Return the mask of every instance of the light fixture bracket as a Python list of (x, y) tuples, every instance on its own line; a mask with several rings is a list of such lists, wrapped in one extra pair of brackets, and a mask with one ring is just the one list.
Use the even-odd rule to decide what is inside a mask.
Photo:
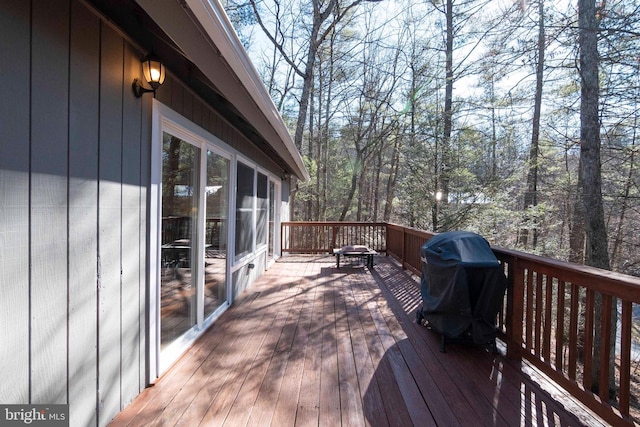
[(143, 86), (141, 80), (137, 78), (135, 78), (132, 84), (132, 88), (134, 93), (137, 98), (139, 98), (145, 93), (153, 93), (155, 98), (155, 90), (153, 89), (148, 89)]

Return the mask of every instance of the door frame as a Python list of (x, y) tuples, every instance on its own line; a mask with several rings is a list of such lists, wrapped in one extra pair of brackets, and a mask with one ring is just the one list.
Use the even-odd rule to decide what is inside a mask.
[[(147, 303), (147, 342), (146, 379), (148, 384), (153, 384), (157, 379), (230, 305), (232, 300), (231, 271), (231, 241), (233, 230), (234, 213), (231, 207), (232, 190), (235, 186), (235, 158), (233, 149), (216, 137), (155, 99), (153, 99), (152, 109), (151, 155), (149, 205), (149, 282)], [(211, 151), (229, 160), (229, 190), (227, 208), (227, 258), (225, 274), (225, 281), (227, 301), (208, 317), (204, 319), (204, 274), (198, 274), (196, 285), (196, 325), (180, 337), (161, 354), (161, 314), (160, 310), (161, 262), (162, 192), (162, 156), (163, 136), (165, 132), (180, 138), (200, 149), (200, 181), (202, 187), (206, 186), (206, 171), (207, 151)], [(204, 212), (205, 192), (201, 188), (199, 199), (199, 214), (196, 222), (200, 228), (196, 245), (196, 265), (204, 265), (204, 258), (205, 224), (206, 220)]]

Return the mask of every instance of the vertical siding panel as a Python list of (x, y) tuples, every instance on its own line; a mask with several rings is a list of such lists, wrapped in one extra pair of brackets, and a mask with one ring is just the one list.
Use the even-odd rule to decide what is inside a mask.
[(203, 107), (202, 114), (202, 124), (201, 126), (206, 130), (212, 134), (215, 135), (215, 133), (213, 127), (213, 119), (212, 115), (208, 106), (204, 105)]
[(149, 234), (150, 232), (148, 218), (149, 195), (148, 190), (150, 183), (151, 145), (151, 128), (152, 97), (147, 97), (142, 101), (141, 120), (140, 157), (140, 240), (142, 246), (139, 254), (140, 276), (139, 319), (141, 327), (141, 337), (140, 356), (141, 368), (139, 373), (141, 386), (146, 386), (149, 379), (147, 374), (148, 366), (150, 362), (148, 348), (150, 344), (147, 341), (148, 335), (146, 319), (147, 311), (147, 291), (149, 283), (148, 259), (147, 255), (149, 252)]
[[(171, 99), (171, 89), (173, 78), (167, 74), (164, 84), (157, 89), (156, 94), (156, 98), (161, 102), (166, 105), (170, 105)], [(145, 87), (147, 85), (145, 81)], [(145, 79), (142, 77), (143, 80)]]
[(103, 24), (102, 29), (99, 151), (99, 261), (99, 285), (98, 289), (99, 311), (99, 344), (98, 348), (99, 360), (99, 424), (105, 423), (119, 412), (121, 405), (120, 397), (121, 393), (121, 343), (120, 339), (121, 323), (121, 177), (123, 65), (123, 40), (110, 28)]
[(222, 140), (230, 145), (231, 145), (231, 143), (227, 137), (225, 125), (226, 125), (226, 121), (223, 120), (222, 117), (215, 112), (212, 112), (212, 116), (215, 120), (214, 124), (215, 128), (215, 135), (219, 137)]
[(29, 109), (30, 39), (30, 2), (3, 2), (0, 18), (0, 54), (0, 77), (0, 175), (0, 296), (0, 361), (0, 402), (7, 404), (27, 403), (29, 399), (29, 204)]
[(140, 115), (141, 103), (133, 94), (126, 82), (131, 81), (141, 74), (141, 62), (128, 44), (125, 49), (124, 64), (123, 109), (123, 136), (122, 169), (123, 178), (122, 195), (123, 206), (122, 217), (122, 306), (122, 405), (126, 407), (141, 390), (139, 370), (141, 366), (140, 354), (141, 336), (143, 329), (140, 323), (140, 289), (144, 282), (140, 282), (140, 253), (143, 248), (141, 241), (144, 235), (140, 231), (140, 127)]
[(220, 132), (219, 123), (219, 119), (218, 115), (214, 112), (210, 110), (208, 110), (209, 120), (209, 131), (214, 135), (222, 140), (223, 135)]
[(199, 126), (203, 127), (202, 112), (203, 107), (202, 103), (199, 99), (194, 97), (193, 108), (193, 121)]
[(183, 105), (184, 95), (184, 90), (180, 82), (175, 79), (171, 79), (171, 100), (170, 107), (179, 114), (183, 115), (184, 111)]
[(220, 125), (219, 127), (220, 119), (218, 115), (218, 114), (211, 110), (209, 110), (209, 118), (210, 122), (211, 133), (222, 140), (223, 136), (220, 130)]
[(32, 144), (31, 159), (32, 165), (31, 188), (31, 317), (31, 403), (55, 404), (67, 402), (67, 226), (68, 122), (69, 0), (58, 1), (33, 2), (32, 21), (32, 59), (31, 126)]
[(182, 115), (190, 120), (190, 121), (195, 122), (193, 112), (193, 96), (190, 91), (183, 89), (183, 111)]
[(73, 84), (70, 88), (69, 147), (69, 349), (69, 390), (70, 420), (72, 425), (96, 425), (97, 355), (97, 275), (98, 167), (99, 60), (100, 20), (75, 0), (72, 2), (71, 23), (70, 80)]

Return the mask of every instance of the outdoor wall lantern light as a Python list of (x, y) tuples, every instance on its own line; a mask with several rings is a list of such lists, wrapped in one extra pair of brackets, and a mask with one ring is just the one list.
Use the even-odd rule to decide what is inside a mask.
[(162, 85), (165, 79), (165, 68), (161, 61), (153, 57), (147, 57), (142, 63), (143, 73), (145, 79), (152, 89), (147, 89), (142, 86), (140, 79), (136, 78), (133, 82), (133, 90), (136, 97), (140, 97), (145, 93), (151, 92), (155, 94), (156, 90)]

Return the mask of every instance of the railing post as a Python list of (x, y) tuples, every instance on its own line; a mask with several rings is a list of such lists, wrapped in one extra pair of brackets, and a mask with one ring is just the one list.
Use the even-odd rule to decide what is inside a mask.
[(521, 359), (524, 303), (524, 270), (520, 265), (518, 258), (512, 258), (508, 265), (507, 313), (506, 323), (507, 345), (507, 358), (517, 360)]
[(284, 244), (285, 240), (284, 233), (285, 226), (283, 222), (281, 222), (280, 225), (280, 255), (283, 255), (286, 249)]

